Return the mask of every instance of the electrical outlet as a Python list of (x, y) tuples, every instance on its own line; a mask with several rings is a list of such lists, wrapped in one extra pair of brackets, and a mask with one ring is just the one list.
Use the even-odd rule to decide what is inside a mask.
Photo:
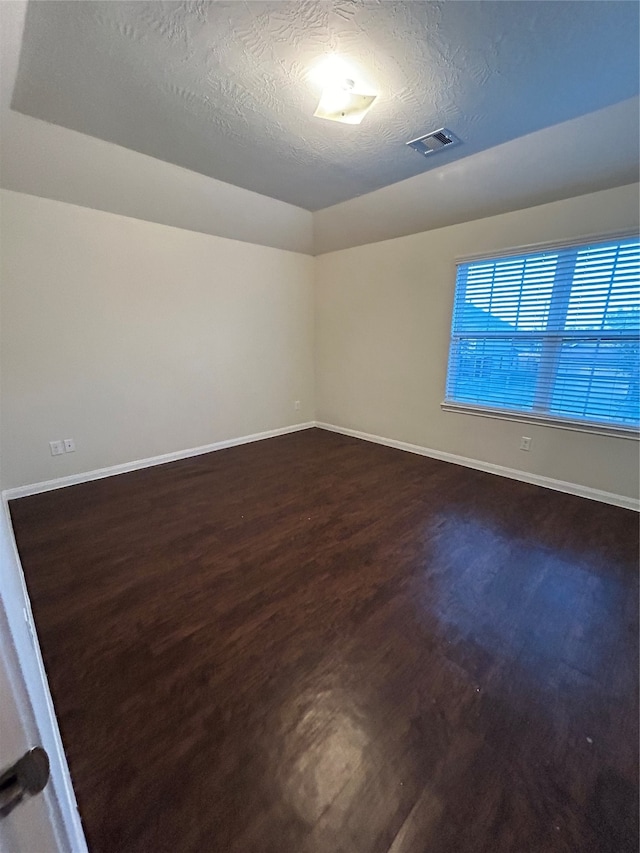
[(301, 402), (298, 400), (296, 400), (294, 404), (294, 409), (297, 411), (299, 411), (301, 407)]
[(49, 441), (50, 451), (52, 456), (60, 455), (64, 453), (64, 444), (60, 439), (55, 441)]
[(529, 451), (531, 446), (532, 439), (530, 437), (522, 436), (520, 443), (520, 450), (525, 451)]
[(67, 453), (76, 451), (75, 450), (75, 443), (74, 439), (70, 438), (64, 440), (64, 449)]

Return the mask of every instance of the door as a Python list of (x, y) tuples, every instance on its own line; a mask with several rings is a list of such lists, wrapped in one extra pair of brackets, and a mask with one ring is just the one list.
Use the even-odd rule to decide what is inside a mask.
[(50, 779), (42, 793), (24, 800), (9, 814), (0, 818), (0, 853), (87, 853), (87, 847), (79, 817), (69, 773), (38, 644), (23, 576), (13, 537), (7, 509), (3, 502), (0, 506), (0, 773), (12, 765), (33, 747), (40, 746), (46, 750), (50, 764)]
[[(64, 850), (58, 840), (47, 797), (44, 793), (23, 801), (8, 815), (0, 819), (0, 852), (5, 853), (31, 853)], [(19, 689), (16, 684), (17, 666), (12, 647), (8, 646), (3, 632), (0, 656), (0, 773), (19, 758), (35, 744), (30, 736), (18, 706)]]

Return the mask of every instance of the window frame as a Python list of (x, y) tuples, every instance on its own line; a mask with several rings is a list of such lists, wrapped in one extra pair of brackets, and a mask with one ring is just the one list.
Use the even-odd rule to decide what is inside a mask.
[[(479, 404), (461, 403), (446, 398), (446, 388), (453, 335), (452, 328), (456, 292), (458, 267), (463, 264), (493, 260), (532, 253), (574, 248), (579, 251), (581, 247), (590, 245), (598, 242), (621, 241), (639, 236), (639, 230), (634, 228), (604, 233), (600, 232), (571, 239), (513, 246), (455, 258), (454, 262), (452, 295), (450, 311), (451, 326), (447, 342), (447, 352), (445, 378), (445, 397), (441, 404), (441, 411), (543, 426), (567, 430), (635, 440), (640, 440), (640, 428), (600, 422), (592, 422), (538, 412), (530, 413), (492, 407)], [(593, 332), (595, 337), (603, 337), (607, 334)]]

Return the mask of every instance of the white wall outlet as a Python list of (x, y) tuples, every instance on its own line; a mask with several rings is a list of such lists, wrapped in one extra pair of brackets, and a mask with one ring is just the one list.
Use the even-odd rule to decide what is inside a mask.
[(69, 453), (70, 452), (74, 452), (76, 448), (74, 439), (70, 438), (64, 440), (64, 448), (65, 452)]
[(52, 456), (60, 455), (64, 453), (64, 446), (63, 441), (59, 440), (49, 441), (50, 451)]
[(531, 446), (532, 439), (530, 437), (522, 436), (520, 442), (520, 450), (525, 451), (529, 451)]
[(297, 411), (299, 411), (301, 407), (301, 401), (297, 400), (296, 400), (294, 404), (294, 409)]

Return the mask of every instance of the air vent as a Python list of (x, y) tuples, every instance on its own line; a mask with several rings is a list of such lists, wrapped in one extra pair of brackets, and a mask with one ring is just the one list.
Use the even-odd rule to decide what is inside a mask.
[(405, 143), (410, 147), (422, 154), (426, 156), (430, 155), (440, 150), (460, 143), (460, 140), (446, 128), (442, 128), (438, 130)]

